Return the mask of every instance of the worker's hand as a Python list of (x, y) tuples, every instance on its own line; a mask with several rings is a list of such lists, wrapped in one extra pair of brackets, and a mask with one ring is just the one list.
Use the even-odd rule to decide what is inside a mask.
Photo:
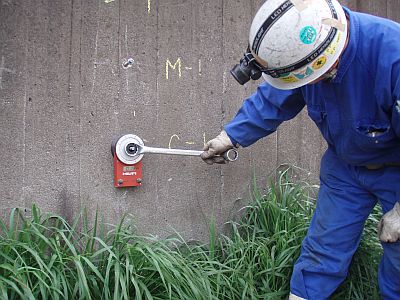
[(385, 214), (380, 221), (378, 225), (378, 233), (379, 239), (383, 242), (387, 242), (392, 243), (396, 242), (400, 240), (400, 204), (398, 201), (393, 209)]
[(206, 143), (203, 149), (204, 152), (201, 154), (201, 158), (208, 164), (212, 165), (214, 163), (222, 164), (226, 163), (225, 159), (221, 156), (217, 156), (222, 154), (228, 150), (234, 148), (234, 146), (231, 141), (226, 132), (223, 130), (217, 137), (211, 140)]

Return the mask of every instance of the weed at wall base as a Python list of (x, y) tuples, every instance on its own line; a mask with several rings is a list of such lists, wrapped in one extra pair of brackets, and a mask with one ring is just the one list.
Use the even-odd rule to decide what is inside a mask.
[[(0, 299), (227, 299), (287, 299), (293, 265), (300, 252), (301, 242), (306, 233), (314, 207), (314, 201), (310, 200), (310, 186), (291, 182), (284, 171), (276, 183), (271, 185), (264, 196), (254, 187), (252, 203), (247, 207), (240, 221), (230, 223), (230, 234), (217, 235), (215, 223), (210, 223), (210, 243), (195, 245), (187, 243), (179, 236), (160, 241), (149, 237), (138, 236), (132, 227), (123, 220), (111, 230), (107, 231), (96, 215), (94, 224), (90, 228), (85, 214), (81, 213), (71, 225), (60, 216), (40, 213), (36, 206), (32, 206), (32, 216), (28, 218), (18, 209), (12, 210), (9, 224), (0, 221)], [(352, 264), (349, 277), (332, 299), (379, 299), (376, 272), (381, 249), (376, 237), (377, 210), (367, 222), (364, 238)]]

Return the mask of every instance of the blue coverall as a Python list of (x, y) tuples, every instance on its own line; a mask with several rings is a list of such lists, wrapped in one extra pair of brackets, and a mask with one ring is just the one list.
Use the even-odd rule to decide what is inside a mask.
[[(390, 163), (400, 163), (400, 24), (370, 15), (353, 12), (345, 8), (350, 24), (349, 44), (340, 58), (337, 75), (332, 81), (306, 85), (298, 89), (288, 91), (275, 89), (266, 83), (261, 84), (255, 93), (243, 103), (235, 118), (224, 127), (232, 142), (245, 147), (274, 132), (282, 122), (293, 118), (306, 106), (310, 117), (315, 122), (328, 144), (328, 148), (321, 161), (320, 178), (320, 188), (316, 210), (306, 237), (303, 242), (301, 254), (294, 267), (291, 283), (291, 293), (306, 299), (328, 299), (346, 277), (351, 259), (359, 244), (365, 221), (375, 205), (379, 201), (385, 213), (393, 208), (396, 202), (400, 200), (400, 166), (387, 166), (374, 170), (364, 167), (370, 165)], [(379, 269), (379, 282), (381, 293), (384, 299), (400, 300), (400, 242), (382, 244), (384, 252)]]

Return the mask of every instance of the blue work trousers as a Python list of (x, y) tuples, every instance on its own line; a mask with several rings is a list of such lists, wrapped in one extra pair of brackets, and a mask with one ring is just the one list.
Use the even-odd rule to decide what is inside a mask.
[[(392, 209), (396, 202), (400, 201), (400, 167), (385, 167), (375, 170), (359, 167), (350, 166), (338, 157), (332, 150), (328, 150), (322, 159), (320, 174), (320, 188), (316, 210), (313, 217), (307, 235), (303, 241), (301, 254), (295, 265), (291, 281), (291, 292), (300, 297), (311, 300), (317, 299), (319, 300), (328, 299), (346, 278), (352, 257), (358, 247), (366, 220), (378, 201), (381, 205), (384, 213)], [(400, 242), (394, 243), (382, 243), (384, 253), (380, 263), (378, 277), (381, 295), (386, 300), (400, 300)]]

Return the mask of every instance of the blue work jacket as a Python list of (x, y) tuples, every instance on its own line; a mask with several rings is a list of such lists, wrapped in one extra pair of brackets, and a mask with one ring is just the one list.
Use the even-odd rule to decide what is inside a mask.
[(267, 83), (261, 84), (255, 93), (245, 101), (234, 119), (225, 126), (225, 130), (233, 142), (245, 147), (251, 145), (259, 139), (273, 133), (282, 122), (293, 118), (306, 106), (310, 117), (317, 125), (328, 144), (329, 149), (335, 152), (338, 156), (351, 165), (361, 165), (400, 162), (400, 25), (389, 20), (365, 14), (353, 12), (345, 8), (350, 21), (350, 32), (348, 45), (341, 57), (336, 78), (328, 82), (322, 82), (287, 91), (274, 88)]

